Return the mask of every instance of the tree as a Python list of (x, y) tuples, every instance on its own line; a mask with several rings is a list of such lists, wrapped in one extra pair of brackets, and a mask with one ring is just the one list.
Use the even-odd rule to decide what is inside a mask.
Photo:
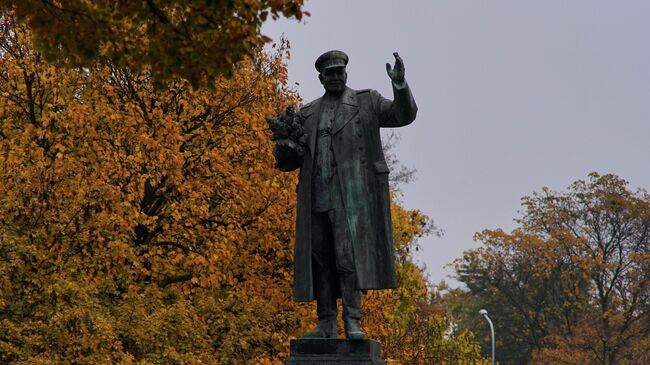
[[(390, 190), (398, 195), (401, 194), (401, 185), (412, 182), (415, 178), (416, 173), (416, 169), (408, 167), (400, 163), (394, 151), (394, 147), (400, 142), (401, 138), (400, 134), (393, 129), (389, 129), (388, 131), (382, 131), (382, 147), (385, 159), (390, 170), (389, 181)], [(442, 230), (438, 229), (436, 233), (439, 235), (442, 234)]]
[[(281, 174), (272, 167), (271, 147), (263, 117), (298, 101), (287, 87), (283, 52), (269, 56), (259, 50), (269, 39), (259, 33), (260, 24), (270, 16), (303, 17), (302, 0), (206, 2), (176, 1), (172, 2), (10, 1), (1, 1), (0, 59), (0, 206), (0, 325), (0, 361), (11, 363), (278, 363), (287, 355), (288, 339), (304, 332), (311, 309), (290, 301), (295, 176)], [(468, 333), (450, 337), (447, 318), (434, 306), (424, 275), (408, 256), (417, 238), (428, 230), (427, 218), (416, 211), (407, 211), (393, 203), (400, 289), (394, 292), (370, 293), (365, 305), (369, 332), (387, 342), (386, 355), (392, 360), (418, 364), (434, 359), (442, 363), (479, 363), (478, 349)], [(400, 175), (406, 180), (411, 172), (402, 168)], [(212, 90), (189, 87), (208, 84)]]
[(643, 189), (633, 192), (628, 189), (627, 182), (615, 176), (591, 173), (588, 182), (579, 180), (572, 184), (567, 192), (558, 193), (545, 188), (542, 192), (523, 198), (524, 214), (518, 221), (520, 226), (509, 234), (499, 230), (487, 230), (477, 235), (484, 247), (466, 252), (463, 258), (456, 261), (456, 269), (460, 280), (464, 282), (478, 303), (489, 310), (501, 337), (501, 357), (504, 363), (522, 363), (533, 358), (533, 363), (583, 364), (646, 364), (650, 351), (648, 344), (650, 333), (649, 311), (650, 292), (650, 197)]
[(363, 304), (364, 315), (362, 319), (364, 327), (370, 337), (377, 340), (382, 344), (384, 357), (388, 364), (489, 364), (488, 360), (481, 356), (478, 344), (474, 341), (473, 334), (467, 331), (455, 333), (452, 327), (452, 323), (445, 308), (441, 306), (436, 293), (431, 287), (425, 275), (424, 270), (413, 262), (413, 252), (418, 249), (417, 239), (428, 234), (442, 234), (428, 217), (418, 210), (406, 210), (397, 203), (396, 195), (392, 194), (391, 212), (393, 223), (393, 239), (396, 255), (397, 289), (386, 291), (374, 291), (365, 296)]
[[(138, 72), (109, 61), (82, 68), (68, 68), (46, 63), (32, 45), (30, 30), (8, 13), (0, 15), (0, 157), (0, 324), (0, 362), (21, 364), (82, 363), (155, 363), (278, 364), (288, 355), (289, 340), (302, 334), (313, 321), (313, 307), (291, 301), (291, 276), (297, 175), (278, 172), (273, 165), (272, 146), (264, 117), (299, 101), (288, 87), (283, 45), (270, 55), (258, 50), (235, 66), (231, 78), (217, 77), (213, 89), (193, 89), (187, 81), (175, 79), (160, 88), (147, 67)], [(478, 349), (469, 337), (445, 339), (443, 330), (448, 327), (444, 317), (431, 312), (423, 272), (409, 260), (416, 238), (429, 230), (426, 216), (393, 204), (401, 289), (393, 293), (370, 293), (365, 303), (370, 333), (392, 341), (388, 355), (394, 359), (419, 359), (393, 345), (416, 324), (427, 341), (409, 335), (410, 351), (425, 343), (428, 353), (442, 346), (447, 349), (441, 362), (454, 363), (445, 357), (456, 347), (465, 360), (476, 358)], [(394, 319), (395, 328), (381, 323), (385, 318)]]
[(218, 78), (213, 90), (193, 90), (187, 82), (176, 81), (158, 90), (149, 71), (136, 72), (109, 64), (80, 69), (68, 69), (44, 63), (41, 55), (31, 47), (29, 31), (9, 14), (3, 14), (0, 24), (0, 166), (0, 320), (0, 363), (147, 363), (264, 363), (286, 357), (288, 338), (305, 330), (306, 309), (290, 301), (291, 251), (295, 178), (275, 171), (264, 116), (295, 102), (297, 97), (286, 88), (286, 70), (282, 52), (270, 56), (258, 51), (237, 65), (230, 79)]
[(99, 1), (77, 0), (52, 1), (30, 0), (2, 0), (0, 6), (6, 10), (13, 10), (20, 21), (26, 23), (32, 30), (34, 44), (47, 60), (64, 63), (74, 67), (83, 66), (88, 67), (101, 57), (107, 58), (120, 67), (128, 67), (138, 72), (147, 68), (156, 82), (160, 85), (176, 76), (186, 78), (193, 86), (211, 84), (222, 74), (231, 75), (235, 64), (245, 58), (253, 56), (258, 48), (271, 40), (260, 33), (261, 24), (270, 17), (276, 19), (281, 16), (294, 17), (299, 20), (308, 13), (302, 11), (303, 0), (267, 0), (201, 1), (182, 0), (170, 1)]

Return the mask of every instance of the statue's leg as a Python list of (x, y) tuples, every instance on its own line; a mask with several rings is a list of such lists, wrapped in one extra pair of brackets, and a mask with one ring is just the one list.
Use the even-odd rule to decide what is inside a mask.
[(361, 314), (361, 295), (360, 291), (356, 289), (356, 274), (348, 274), (346, 275), (340, 275), (340, 281), (343, 304), (343, 318), (345, 327), (346, 337), (349, 339), (364, 339), (365, 335), (361, 330), (360, 326)]
[(318, 326), (313, 330), (307, 333), (302, 337), (311, 338), (336, 338), (337, 334), (337, 308), (336, 301), (338, 289), (338, 276), (336, 271), (333, 242), (332, 241), (332, 226), (326, 213), (314, 213), (312, 216), (312, 262), (314, 293), (317, 305)]
[(343, 306), (343, 319), (345, 327), (346, 337), (349, 339), (364, 339), (366, 335), (360, 330), (361, 308), (361, 293), (357, 287), (355, 266), (350, 232), (343, 208), (329, 212), (330, 218), (334, 226), (335, 257)]

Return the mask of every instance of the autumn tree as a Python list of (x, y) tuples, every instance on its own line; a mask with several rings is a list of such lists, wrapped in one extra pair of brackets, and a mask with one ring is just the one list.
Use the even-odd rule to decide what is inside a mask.
[(19, 21), (26, 23), (33, 30), (33, 40), (36, 47), (48, 61), (61, 61), (71, 66), (89, 66), (99, 59), (108, 58), (121, 68), (126, 66), (137, 71), (148, 69), (154, 80), (161, 82), (180, 76), (190, 81), (192, 85), (211, 84), (221, 74), (230, 75), (233, 71), (233, 65), (245, 58), (253, 56), (259, 47), (271, 40), (259, 32), (262, 23), (268, 19), (276, 19), (282, 16), (300, 19), (308, 13), (301, 10), (304, 0), (263, 0), (203, 1), (180, 0), (170, 1), (129, 1), (71, 0), (53, 1), (31, 0), (0, 0), (0, 7), (6, 10), (14, 10)]
[[(278, 364), (287, 356), (289, 340), (302, 334), (313, 319), (313, 307), (291, 301), (292, 242), (295, 229), (295, 175), (278, 172), (273, 165), (272, 146), (264, 117), (299, 101), (287, 87), (286, 50), (280, 44), (272, 55), (257, 51), (234, 66), (231, 78), (217, 77), (212, 89), (191, 88), (188, 81), (173, 79), (160, 88), (151, 69), (127, 69), (109, 58), (81, 69), (45, 63), (42, 54), (34, 49), (29, 29), (8, 12), (0, 16), (0, 189), (0, 362), (21, 364), (94, 363)], [(440, 363), (456, 363), (455, 358), (476, 359), (478, 349), (469, 337), (448, 337), (448, 320), (431, 305), (425, 276), (409, 257), (417, 238), (429, 229), (426, 217), (417, 211), (408, 211), (393, 203), (400, 290), (370, 293), (363, 303), (370, 335), (386, 342), (387, 356), (395, 362), (420, 363), (437, 349), (443, 349)], [(405, 337), (410, 345), (403, 352), (396, 344)], [(414, 352), (419, 346), (427, 346), (423, 356)]]
[[(363, 299), (363, 320), (364, 329), (370, 337), (377, 340), (382, 344), (383, 354), (388, 364), (486, 364), (490, 362), (480, 354), (480, 348), (472, 333), (465, 331), (456, 332), (453, 328), (452, 318), (447, 315), (446, 308), (440, 305), (436, 292), (428, 280), (423, 268), (414, 263), (413, 253), (418, 250), (418, 239), (429, 234), (439, 235), (441, 232), (428, 217), (418, 210), (406, 210), (399, 204), (395, 194), (392, 194), (391, 214), (393, 223), (393, 240), (395, 247), (396, 259), (397, 289), (391, 290), (369, 292)], [(393, 156), (390, 150), (387, 154)], [(397, 161), (393, 158), (393, 165)]]
[(546, 189), (523, 199), (524, 216), (517, 220), (519, 227), (509, 234), (500, 230), (487, 230), (477, 235), (484, 247), (469, 251), (455, 263), (459, 279), (466, 284), (477, 306), (484, 306), (491, 314), (500, 338), (498, 356), (502, 363), (521, 364), (532, 359), (532, 363), (581, 364), (645, 364), (650, 355), (650, 196), (643, 190), (631, 191), (626, 181), (614, 176), (591, 173), (588, 181), (575, 181), (566, 192), (556, 192)]
[(275, 171), (264, 116), (296, 101), (296, 96), (286, 88), (286, 71), (282, 51), (272, 56), (260, 52), (236, 65), (231, 79), (219, 78), (213, 90), (193, 90), (187, 81), (176, 81), (159, 90), (150, 71), (136, 72), (109, 62), (82, 69), (70, 69), (44, 63), (41, 54), (32, 48), (30, 32), (10, 14), (4, 13), (0, 23), (0, 203), (0, 342), (1, 363), (172, 363), (216, 363), (227, 364), (276, 362), (287, 355), (288, 338), (302, 332), (306, 310), (290, 302), (295, 178)]

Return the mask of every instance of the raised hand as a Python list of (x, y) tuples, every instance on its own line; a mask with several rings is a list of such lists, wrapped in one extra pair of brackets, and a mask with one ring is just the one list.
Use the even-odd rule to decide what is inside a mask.
[(403, 61), (397, 52), (394, 52), (393, 54), (395, 58), (395, 64), (392, 69), (390, 63), (386, 63), (386, 69), (388, 75), (394, 83), (398, 84), (402, 84), (404, 81), (405, 70), (404, 66)]

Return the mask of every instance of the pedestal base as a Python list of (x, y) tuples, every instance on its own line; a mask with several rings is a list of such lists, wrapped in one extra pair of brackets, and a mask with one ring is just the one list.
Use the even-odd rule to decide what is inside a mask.
[(290, 357), (285, 361), (285, 365), (383, 365), (385, 364), (381, 357), (381, 347), (379, 343), (373, 340), (355, 340), (333, 339), (297, 339), (290, 342)]

